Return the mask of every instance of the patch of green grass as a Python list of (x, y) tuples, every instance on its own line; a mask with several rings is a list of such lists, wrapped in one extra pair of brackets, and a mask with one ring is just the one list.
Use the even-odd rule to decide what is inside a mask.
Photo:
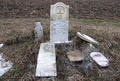
[(9, 28), (8, 26), (8, 29), (12, 29), (11, 25)]
[(7, 20), (9, 18), (6, 17), (2, 17), (4, 18), (0, 18), (0, 20)]
[(69, 20), (74, 20), (74, 18), (69, 18)]
[(17, 18), (20, 20), (24, 20), (26, 18)]
[(107, 20), (105, 21), (116, 23), (120, 23), (120, 20)]
[(95, 19), (91, 20), (93, 19), (82, 19), (81, 22), (88, 22), (97, 23), (108, 22), (119, 23), (120, 21), (118, 20), (105, 20)]

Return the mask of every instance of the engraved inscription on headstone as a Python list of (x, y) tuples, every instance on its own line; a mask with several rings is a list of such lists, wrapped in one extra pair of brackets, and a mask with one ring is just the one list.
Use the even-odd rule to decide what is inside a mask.
[(52, 45), (46, 44), (43, 49), (44, 49), (44, 52), (49, 52), (53, 53), (54, 50)]
[(68, 20), (61, 19), (57, 20), (51, 21), (50, 32), (50, 38), (51, 42), (57, 42), (62, 41), (60, 42), (68, 41)]
[(37, 61), (36, 74), (36, 76), (41, 77), (56, 76), (57, 76), (56, 67), (56, 60), (55, 49), (55, 45), (52, 43), (42, 43), (40, 47), (40, 48)]
[(63, 43), (68, 42), (68, 24), (69, 20), (68, 22), (69, 16), (69, 6), (67, 6), (63, 3), (61, 2), (56, 3), (55, 5), (51, 5), (51, 10), (50, 17), (51, 15), (50, 29), (50, 42), (57, 43)]
[(62, 19), (62, 15), (65, 13), (65, 8), (61, 6), (59, 6), (56, 8), (56, 12), (58, 15), (58, 19)]
[(57, 19), (69, 19), (69, 6), (67, 6), (63, 3), (61, 2), (56, 3), (55, 5), (51, 5), (51, 11), (50, 15), (52, 20)]

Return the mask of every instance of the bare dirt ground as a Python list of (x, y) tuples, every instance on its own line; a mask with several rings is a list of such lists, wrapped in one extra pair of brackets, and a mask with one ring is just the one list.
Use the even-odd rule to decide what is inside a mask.
[[(57, 65), (57, 77), (53, 78), (54, 77), (47, 78), (43, 78), (35, 77), (35, 72), (37, 61), (38, 49), (39, 51), (40, 44), (50, 40), (50, 19), (38, 18), (22, 18), (14, 19), (16, 18), (11, 19), (7, 18), (2, 18), (4, 19), (0, 19), (0, 43), (4, 43), (4, 47), (2, 51), (1, 49), (0, 52), (3, 52), (5, 59), (13, 62), (13, 66), (11, 70), (10, 70), (1, 77), (0, 76), (0, 81), (119, 81), (120, 79), (120, 51), (120, 21), (110, 20), (95, 20), (75, 19), (70, 19), (69, 24), (69, 40), (73, 40), (73, 43), (69, 45), (62, 44), (58, 45), (56, 45), (56, 53), (57, 59), (56, 57)], [(103, 53), (110, 62), (109, 67), (105, 68), (101, 68), (94, 62), (92, 60), (89, 56), (89, 54), (94, 51), (98, 51), (102, 53)], [(77, 49), (81, 50), (82, 54), (84, 55), (85, 59), (83, 62), (75, 63), (74, 62), (70, 62), (66, 55), (66, 51), (74, 50)], [(95, 48), (91, 49), (89, 47), (89, 43), (82, 40), (75, 35), (78, 31), (83, 33), (92, 37), (100, 43), (100, 45), (94, 45)], [(34, 27), (35, 29), (35, 22), (41, 20), (44, 31), (44, 33), (43, 37), (39, 40), (35, 40)]]
[(120, 0), (23, 0), (25, 1), (21, 0), (0, 0), (0, 18), (18, 18), (22, 17), (27, 18), (35, 17), (38, 18), (36, 17), (46, 18), (50, 18), (50, 6), (58, 2), (61, 2), (66, 3), (64, 4), (71, 6), (69, 7), (70, 13), (70, 18), (77, 18), (94, 19), (112, 19), (119, 20), (120, 18)]

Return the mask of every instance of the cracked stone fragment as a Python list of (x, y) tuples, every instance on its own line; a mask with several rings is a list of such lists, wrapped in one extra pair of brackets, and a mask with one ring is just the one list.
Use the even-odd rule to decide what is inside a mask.
[(70, 61), (76, 62), (84, 60), (84, 58), (80, 51), (78, 50), (74, 50), (76, 51), (71, 51), (67, 52), (67, 55)]
[(100, 44), (98, 42), (89, 36), (81, 33), (79, 32), (77, 32), (77, 36), (86, 41), (94, 44)]
[(99, 52), (92, 52), (90, 55), (90, 56), (99, 66), (104, 67), (109, 66), (109, 62), (108, 59)]

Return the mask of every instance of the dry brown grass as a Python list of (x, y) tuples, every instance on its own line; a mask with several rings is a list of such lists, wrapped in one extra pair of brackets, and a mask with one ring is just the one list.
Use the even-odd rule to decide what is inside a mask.
[[(58, 76), (54, 78), (54, 80), (59, 81), (72, 81), (70, 80), (79, 81), (94, 81), (98, 80), (105, 81), (115, 81), (120, 80), (120, 63), (119, 59), (120, 57), (118, 57), (120, 54), (120, 22), (105, 21), (103, 22), (94, 21), (94, 22), (83, 21), (83, 19), (70, 19), (69, 26), (69, 40), (74, 40), (74, 43), (70, 45), (58, 45), (56, 46), (57, 62), (57, 68)], [(5, 44), (4, 48), (2, 52), (3, 52), (6, 59), (12, 61), (14, 64), (11, 70), (5, 74), (0, 79), (2, 81), (2, 80), (17, 81), (44, 81), (44, 80), (48, 81), (51, 79), (47, 78), (39, 78), (35, 77), (35, 73), (37, 58), (38, 53), (40, 45), (40, 43), (44, 42), (49, 41), (49, 34), (50, 34), (49, 30), (50, 24), (50, 20), (48, 19), (38, 18), (41, 20), (44, 31), (44, 35), (41, 40), (36, 41), (34, 37), (34, 31), (36, 18), (31, 19), (31, 18), (26, 19), (22, 18), (18, 18), (20, 19), (1, 19), (0, 22), (0, 43), (4, 43)], [(87, 43), (76, 36), (76, 32), (77, 32), (79, 31), (92, 37), (101, 43), (100, 44), (99, 46), (94, 46), (98, 49), (96, 50), (102, 52), (110, 61), (110, 66), (107, 68), (101, 68), (96, 65), (89, 57), (89, 53), (92, 51), (84, 51), (85, 47)], [(74, 63), (69, 61), (66, 55), (66, 52), (70, 50), (74, 50), (77, 49), (81, 50), (85, 57), (85, 61), (81, 63)], [(91, 65), (86, 65), (88, 64), (93, 64)], [(96, 51), (95, 50), (91, 50), (94, 51)]]

